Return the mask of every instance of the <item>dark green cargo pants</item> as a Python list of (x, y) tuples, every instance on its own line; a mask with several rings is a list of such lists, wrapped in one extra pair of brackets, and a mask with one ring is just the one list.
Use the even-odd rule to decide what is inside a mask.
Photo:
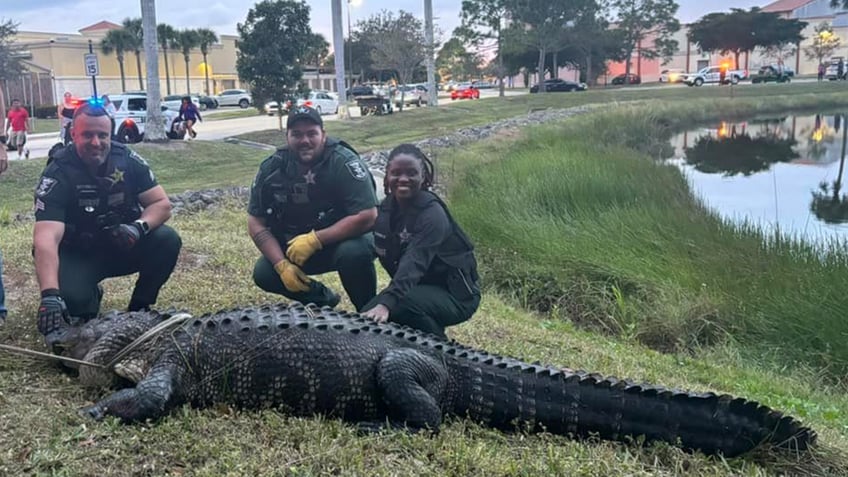
[(135, 272), (139, 273), (128, 308), (132, 310), (152, 305), (156, 302), (160, 290), (169, 278), (176, 264), (182, 242), (177, 232), (165, 224), (153, 230), (138, 242), (134, 248), (128, 251), (120, 251), (111, 249), (87, 251), (59, 248), (59, 278), (61, 294), (66, 303), (71, 316), (87, 319), (94, 317), (99, 313), (102, 290), (97, 284), (105, 278), (129, 275)]
[[(374, 264), (374, 251), (373, 236), (369, 234), (347, 240), (324, 248), (311, 256), (301, 269), (308, 275), (316, 275), (338, 270), (341, 282), (351, 301), (358, 311), (376, 294), (376, 272)], [(313, 303), (319, 306), (334, 305), (335, 293), (323, 284), (312, 278), (310, 285), (310, 290), (306, 292), (293, 292), (286, 289), (272, 264), (263, 255), (255, 264), (253, 278), (257, 286), (268, 292), (278, 294), (303, 303)]]
[[(480, 295), (475, 295), (464, 301), (458, 301), (446, 288), (430, 285), (416, 285), (404, 297), (400, 299), (395, 309), (390, 312), (389, 321), (434, 334), (441, 337), (446, 337), (444, 328), (461, 323), (469, 319), (478, 308), (480, 301)], [(378, 303), (376, 297), (365, 306), (365, 311), (375, 307)]]

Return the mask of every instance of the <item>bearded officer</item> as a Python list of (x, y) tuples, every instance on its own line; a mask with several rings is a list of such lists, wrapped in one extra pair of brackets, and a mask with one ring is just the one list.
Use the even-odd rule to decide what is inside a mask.
[(38, 310), (38, 330), (46, 336), (72, 317), (87, 320), (98, 315), (103, 292), (99, 284), (104, 278), (139, 273), (128, 307), (129, 311), (145, 310), (155, 303), (160, 290), (173, 272), (181, 246), (181, 239), (175, 231), (164, 224), (171, 217), (171, 203), (144, 159), (123, 145), (111, 143), (112, 121), (101, 105), (85, 103), (74, 112), (71, 133), (72, 143), (52, 154), (35, 191), (34, 257), (37, 277), (41, 291), (41, 303)]
[(303, 106), (292, 110), (287, 118), (286, 145), (262, 163), (252, 186), (249, 205), (248, 230), (256, 246), (262, 253), (254, 268), (254, 281), (260, 288), (301, 302), (333, 307), (340, 301), (339, 295), (309, 276), (337, 270), (343, 286), (355, 308), (359, 311), (376, 293), (373, 237), (370, 231), (377, 217), (377, 204), (373, 176), (353, 148), (340, 140), (327, 137), (320, 114), (315, 109)]

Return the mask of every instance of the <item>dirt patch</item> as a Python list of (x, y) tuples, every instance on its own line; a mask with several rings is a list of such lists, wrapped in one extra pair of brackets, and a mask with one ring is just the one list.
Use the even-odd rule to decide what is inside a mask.
[(209, 255), (201, 254), (185, 250), (182, 250), (179, 256), (176, 269), (181, 271), (199, 269), (210, 259)]
[(492, 139), (499, 140), (514, 140), (520, 138), (523, 134), (520, 128), (505, 128), (496, 132)]

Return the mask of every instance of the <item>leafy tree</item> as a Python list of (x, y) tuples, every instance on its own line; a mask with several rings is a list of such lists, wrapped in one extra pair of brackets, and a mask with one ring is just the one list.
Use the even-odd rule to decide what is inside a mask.
[[(677, 49), (677, 41), (672, 39), (672, 35), (680, 29), (680, 22), (675, 18), (679, 5), (673, 0), (612, 0), (610, 5), (617, 13), (617, 29), (621, 30), (623, 54), (625, 61), (625, 73), (629, 74), (631, 70), (632, 56), (637, 47), (640, 49), (640, 55), (645, 58), (650, 59), (660, 58), (667, 59), (671, 57)], [(650, 37), (650, 43), (645, 43)]]
[(436, 59), (436, 67), (439, 73), (442, 78), (451, 79), (461, 78), (465, 79), (474, 76), (479, 75), (481, 59), (477, 53), (472, 52), (467, 49), (459, 37), (454, 36), (441, 47)]
[(362, 38), (371, 48), (370, 56), (376, 68), (388, 70), (392, 70), (396, 73), (399, 84), (405, 84), (409, 83), (416, 69), (420, 67), (426, 57), (428, 49), (424, 34), (423, 22), (410, 13), (402, 10), (396, 15), (392, 12), (384, 10), (357, 24), (361, 31)]
[(186, 84), (187, 88), (186, 93), (190, 95), (191, 94), (190, 85), (190, 58), (191, 50), (199, 46), (200, 40), (197, 30), (189, 29), (183, 29), (178, 32), (176, 42), (178, 49), (182, 52), (185, 64), (185, 68)]
[(168, 53), (168, 48), (174, 44), (177, 36), (177, 31), (171, 26), (167, 24), (159, 24), (157, 27), (157, 39), (161, 48), (162, 48), (165, 65), (166, 79), (166, 86), (167, 94), (171, 95), (170, 73)]
[(830, 24), (823, 22), (816, 27), (812, 45), (804, 48), (805, 54), (809, 60), (816, 59), (818, 64), (822, 64), (825, 57), (830, 57), (841, 45), (841, 41), (840, 37), (834, 34)]
[(495, 75), (499, 81), (499, 97), (505, 97), (504, 78), (507, 72), (504, 65), (503, 38), (503, 23), (507, 13), (506, 6), (506, 0), (463, 0), (461, 14), (462, 25), (458, 32), (458, 36), (462, 37), (479, 47), (482, 42), (488, 40), (494, 40), (496, 47), (496, 62)]
[(24, 71), (24, 67), (19, 56), (14, 55), (17, 47), (12, 44), (12, 39), (17, 33), (17, 24), (10, 20), (0, 22), (0, 81), (8, 81), (18, 76)]
[(114, 52), (119, 65), (119, 70), (121, 78), (121, 83), (122, 91), (126, 91), (124, 63), (124, 54), (129, 51), (132, 51), (136, 40), (128, 30), (122, 28), (108, 31), (101, 42), (100, 47), (104, 54), (108, 55)]
[(539, 93), (545, 93), (544, 81), (545, 61), (547, 53), (561, 49), (567, 41), (566, 30), (574, 25), (582, 15), (588, 14), (594, 4), (594, 0), (573, 0), (566, 2), (559, 0), (506, 0), (506, 7), (512, 23), (506, 34), (509, 41), (535, 48), (538, 53)]
[(308, 47), (305, 56), (305, 63), (308, 65), (314, 65), (316, 68), (318, 82), (320, 86), (320, 80), (321, 68), (328, 63), (329, 53), (329, 44), (323, 35), (319, 34), (313, 34), (307, 42)]
[[(608, 61), (624, 61), (624, 31), (617, 29), (611, 29), (602, 6), (598, 4), (589, 4), (586, 13), (580, 16), (573, 26), (566, 31), (566, 47), (558, 52), (558, 57), (562, 60), (562, 64), (569, 64), (581, 70), (581, 81), (594, 84), (598, 76), (606, 71), (606, 65)], [(558, 64), (553, 64), (552, 68), (556, 71)]]
[(123, 27), (129, 34), (128, 38), (132, 38), (131, 49), (135, 55), (136, 59), (139, 85), (139, 90), (144, 90), (144, 86), (142, 77), (141, 60), (141, 52), (143, 48), (143, 27), (141, 18), (126, 18), (122, 23)]
[(766, 49), (767, 55), (781, 59), (787, 56), (789, 51), (804, 38), (800, 34), (806, 24), (794, 19), (785, 19), (774, 13), (763, 12), (756, 7), (748, 11), (741, 9), (732, 9), (730, 13), (711, 13), (690, 26), (689, 39), (698, 45), (702, 51), (716, 51), (722, 54), (732, 53), (735, 58), (735, 67), (739, 69), (739, 58), (741, 54), (752, 51), (759, 46)]
[[(297, 95), (302, 78), (301, 60), (307, 55), (307, 43), (302, 41), (278, 41), (282, 38), (300, 39), (311, 38), (313, 33), (309, 24), (310, 8), (304, 0), (263, 0), (250, 9), (244, 23), (236, 24), (240, 37), (237, 41), (237, 57), (236, 66), (239, 76), (250, 84), (257, 107), (268, 100), (273, 100), (282, 105)], [(278, 108), (280, 121), (282, 121), (283, 108)]]
[(197, 46), (200, 50), (203, 58), (205, 81), (205, 90), (207, 95), (212, 94), (209, 85), (209, 77), (208, 73), (209, 69), (207, 58), (209, 51), (209, 47), (217, 42), (218, 38), (214, 31), (206, 28), (201, 28), (196, 30), (197, 36)]
[(796, 54), (797, 49), (804, 38), (801, 33), (806, 26), (806, 23), (796, 19), (785, 19), (774, 13), (763, 12), (758, 9), (752, 9), (751, 13), (752, 19), (752, 31), (757, 39), (757, 45), (765, 50), (765, 56), (776, 59), (780, 64), (785, 59)]
[(529, 76), (538, 72), (538, 52), (533, 48), (510, 42), (505, 42), (505, 47), (503, 53), (503, 60), (505, 75), (510, 76), (514, 76), (520, 73), (523, 77), (524, 84), (528, 86), (530, 81)]

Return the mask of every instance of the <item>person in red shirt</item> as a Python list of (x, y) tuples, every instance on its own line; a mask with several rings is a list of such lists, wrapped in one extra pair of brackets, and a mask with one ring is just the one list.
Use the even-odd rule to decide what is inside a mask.
[[(19, 100), (14, 99), (10, 110), (7, 117), (8, 121), (5, 129), (9, 138), (9, 144), (14, 145), (17, 149), (19, 160), (24, 154), (24, 146), (26, 142), (26, 137), (29, 127), (29, 115), (26, 109), (22, 107)], [(24, 156), (29, 159), (29, 150), (27, 149)]]

